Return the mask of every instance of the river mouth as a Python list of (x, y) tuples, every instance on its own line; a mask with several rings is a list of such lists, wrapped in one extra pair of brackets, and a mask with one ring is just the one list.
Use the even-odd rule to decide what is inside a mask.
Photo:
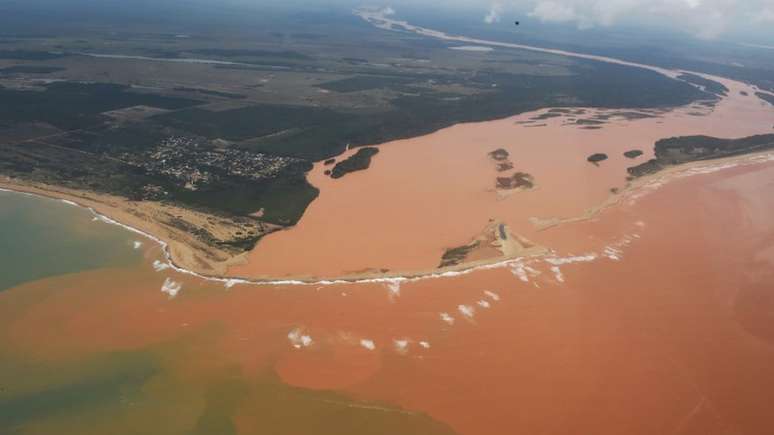
[[(702, 135), (733, 139), (767, 132), (773, 115), (772, 106), (753, 96), (758, 89), (737, 81), (701, 74), (727, 88), (725, 96), (672, 109), (608, 109), (572, 107), (544, 109), (494, 121), (459, 124), (428, 135), (379, 145), (379, 151), (368, 169), (335, 180), (326, 175), (327, 165), (320, 161), (308, 175), (309, 182), (320, 190), (319, 197), (309, 206), (297, 226), (266, 236), (247, 256), (246, 263), (229, 268), (228, 274), (248, 279), (352, 279), (381, 277), (424, 276), (474, 267), (547, 252), (580, 252), (600, 247), (586, 244), (578, 236), (565, 240), (553, 235), (551, 228), (558, 224), (593, 218), (599, 210), (617, 202), (630, 186), (627, 169), (652, 158), (656, 140), (677, 136)], [(649, 69), (678, 80), (682, 72), (605, 57), (450, 35), (389, 18), (382, 11), (362, 9), (355, 13), (372, 25), (389, 30), (399, 29), (432, 38), (483, 46), (525, 49)], [(501, 149), (507, 157), (500, 162), (489, 153)], [(356, 152), (350, 149), (336, 158), (341, 161)], [(495, 228), (507, 228), (507, 234), (499, 234)]]
[[(548, 109), (492, 122), (458, 125), (424, 137), (383, 145), (369, 168), (334, 181), (319, 164), (308, 177), (322, 192), (298, 227), (265, 238), (270, 251), (255, 250), (248, 263), (228, 272), (249, 280), (202, 276), (176, 266), (164, 241), (102, 216), (67, 207), (67, 213), (16, 218), (5, 230), (16, 238), (0, 267), (15, 272), (25, 260), (52, 273), (0, 281), (0, 428), (25, 434), (144, 433), (324, 434), (355, 433), (498, 435), (571, 433), (613, 435), (768, 433), (774, 425), (770, 402), (774, 391), (774, 194), (774, 153), (762, 153), (674, 167), (626, 186), (626, 169), (652, 157), (652, 142), (668, 135), (747, 136), (772, 126), (772, 108), (740, 93), (750, 87), (723, 80), (732, 92), (718, 103), (616, 116), (611, 111), (573, 108)], [(457, 265), (438, 269), (450, 249), (472, 246)], [(58, 270), (57, 257), (88, 254), (98, 258)], [(66, 234), (62, 241), (24, 236), (50, 228)], [(99, 243), (71, 244), (102, 232), (116, 233)], [(33, 243), (59, 252), (42, 259)], [(630, 158), (623, 153), (637, 149), (644, 153)]]
[[(5, 370), (0, 378), (14, 409), (27, 409), (26, 394), (39, 381), (97, 378), (100, 382), (77, 382), (82, 391), (104, 391), (146, 406), (84, 407), (70, 410), (81, 418), (61, 422), (61, 414), (42, 414), (33, 422), (14, 416), (12, 421), (61, 428), (62, 433), (83, 433), (84, 425), (110, 414), (113, 424), (137, 427), (126, 418), (155, 422), (164, 403), (175, 403), (175, 414), (165, 417), (166, 424), (184, 426), (197, 417), (210, 389), (230, 384), (245, 392), (238, 408), (221, 411), (243, 433), (259, 433), (266, 423), (257, 417), (266, 402), (287, 397), (289, 388), (298, 400), (277, 405), (277, 412), (312, 413), (318, 400), (344, 404), (332, 410), (339, 423), (364, 410), (439, 421), (459, 434), (502, 434), (583, 428), (585, 433), (620, 434), (635, 425), (643, 434), (681, 425), (743, 428), (744, 432), (761, 433), (771, 424), (764, 394), (774, 388), (772, 338), (769, 319), (774, 206), (770, 193), (774, 164), (769, 155), (759, 155), (742, 164), (715, 164), (667, 173), (664, 179), (652, 179), (615, 207), (606, 208), (597, 218), (554, 227), (550, 233), (559, 240), (583, 239), (608, 244), (596, 252), (576, 251), (517, 260), (501, 267), (479, 268), (469, 273), (395, 282), (330, 283), (313, 286), (276, 283), (258, 288), (238, 283), (230, 288), (149, 262), (161, 258), (158, 248), (148, 243), (136, 249), (122, 240), (123, 250), (144, 255), (147, 261), (40, 279), (0, 292), (0, 347)], [(53, 407), (64, 401), (55, 389), (42, 394)], [(45, 367), (47, 375), (29, 376), (29, 367)], [(131, 380), (129, 384), (102, 383), (113, 378)], [(84, 215), (82, 225), (104, 225)], [(744, 369), (755, 376), (739, 376)]]
[[(716, 101), (699, 102), (686, 107), (656, 110), (569, 108), (546, 109), (494, 121), (456, 125), (425, 136), (382, 144), (368, 169), (335, 180), (323, 173), (329, 168), (320, 161), (307, 177), (321, 192), (295, 227), (266, 236), (247, 257), (247, 263), (229, 268), (229, 275), (252, 279), (301, 278), (305, 280), (368, 277), (415, 276), (439, 273), (446, 252), (486, 239), (483, 248), (448, 270), (459, 270), (530, 254), (506, 249), (491, 240), (493, 224), (503, 224), (512, 238), (545, 250), (573, 252), (595, 249), (575, 240), (558, 240), (549, 228), (558, 223), (593, 217), (596, 210), (615, 202), (631, 187), (626, 169), (653, 158), (653, 143), (662, 138), (700, 134), (724, 138), (742, 137), (765, 132), (760, 126), (770, 124), (773, 108), (754, 97), (753, 88), (738, 82), (715, 78), (729, 88), (728, 95)], [(512, 189), (499, 183), (511, 179), (530, 180), (528, 186), (518, 185)], [(494, 160), (490, 153), (501, 148), (509, 156), (503, 161)], [(605, 160), (589, 163), (590, 155), (605, 155)], [(624, 154), (634, 149), (643, 152), (632, 158)], [(349, 150), (337, 158), (345, 159), (356, 150)]]

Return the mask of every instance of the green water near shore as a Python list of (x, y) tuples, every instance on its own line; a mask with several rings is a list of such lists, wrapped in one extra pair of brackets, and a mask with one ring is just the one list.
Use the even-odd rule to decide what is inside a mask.
[[(239, 355), (223, 351), (219, 344), (233, 334), (218, 318), (185, 328), (170, 320), (162, 328), (145, 327), (161, 320), (154, 313), (176, 310), (193, 323), (208, 307), (230, 297), (222, 285), (189, 278), (183, 293), (171, 300), (158, 289), (164, 279), (184, 279), (172, 270), (154, 272), (149, 263), (161, 255), (155, 243), (118, 226), (95, 220), (89, 211), (59, 201), (0, 191), (0, 435), (100, 435), (104, 434), (213, 435), (266, 434), (451, 435), (452, 429), (424, 414), (403, 410), (386, 403), (363, 402), (336, 391), (317, 391), (287, 385), (280, 380), (271, 365), (277, 355), (267, 355), (264, 368), (252, 373), (247, 369), (254, 361), (241, 361)], [(270, 323), (280, 342), (286, 343), (287, 330)], [(172, 330), (161, 339), (155, 334)]]
[(134, 242), (139, 241), (145, 246), (152, 242), (117, 226), (93, 220), (93, 215), (87, 210), (54, 200), (9, 192), (0, 191), (0, 292), (22, 283), (47, 277), (105, 267), (127, 266), (141, 263), (141, 250), (134, 249)]

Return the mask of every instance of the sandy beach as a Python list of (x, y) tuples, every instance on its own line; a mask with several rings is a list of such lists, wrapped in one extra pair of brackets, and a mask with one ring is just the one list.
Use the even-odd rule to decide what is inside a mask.
[(203, 242), (187, 231), (171, 224), (181, 220), (191, 224), (207, 228), (217, 237), (230, 238), (238, 231), (243, 230), (241, 226), (222, 218), (191, 210), (151, 201), (138, 202), (115, 196), (29, 182), (0, 176), (0, 188), (23, 193), (63, 200), (91, 210), (120, 224), (134, 229), (163, 243), (171, 262), (182, 269), (186, 269), (207, 276), (224, 276), (229, 267), (244, 261), (243, 257)]

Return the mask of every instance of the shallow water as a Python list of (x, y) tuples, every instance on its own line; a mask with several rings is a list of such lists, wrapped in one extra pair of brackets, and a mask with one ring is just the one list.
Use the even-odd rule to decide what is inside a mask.
[(21, 283), (50, 276), (103, 267), (138, 264), (141, 259), (141, 253), (133, 247), (138, 238), (112, 225), (99, 222), (92, 223), (90, 212), (71, 205), (46, 199), (0, 191), (0, 239), (2, 246), (0, 250), (0, 262), (2, 266), (0, 276), (0, 292)]
[[(290, 347), (287, 336), (296, 323), (277, 289), (246, 293), (228, 290), (220, 283), (212, 283), (164, 268), (163, 253), (157, 244), (123, 228), (94, 219), (91, 212), (54, 200), (0, 191), (0, 239), (3, 243), (0, 277), (7, 290), (0, 292), (0, 433), (5, 434), (192, 434), (277, 433), (450, 434), (448, 426), (416, 411), (409, 411), (380, 400), (361, 400), (344, 392), (312, 390), (283, 383), (272, 366), (275, 359)], [(180, 293), (163, 292), (168, 284)]]

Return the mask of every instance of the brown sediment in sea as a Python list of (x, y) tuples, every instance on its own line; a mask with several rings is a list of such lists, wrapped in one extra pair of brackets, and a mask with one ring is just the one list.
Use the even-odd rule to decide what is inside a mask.
[[(264, 404), (253, 399), (266, 377), (277, 376), (284, 384), (315, 391), (334, 391), (364, 406), (383, 407), (389, 412), (424, 414), (462, 434), (562, 433), (575, 432), (603, 434), (703, 433), (765, 433), (774, 423), (767, 403), (774, 386), (774, 334), (767, 317), (774, 304), (764, 291), (773, 284), (774, 201), (769, 193), (774, 174), (774, 162), (764, 158), (756, 163), (697, 169), (695, 176), (685, 177), (676, 171), (662, 174), (669, 181), (654, 178), (613, 207), (602, 209), (594, 218), (556, 227), (548, 233), (552, 244), (563, 248), (541, 257), (525, 258), (506, 267), (476, 270), (470, 274), (391, 284), (368, 283), (315, 286), (235, 286), (231, 288), (168, 270), (155, 272), (149, 267), (92, 271), (28, 283), (0, 294), (0, 345), (5, 355), (17, 355), (54, 366), (101, 353), (157, 350), (165, 363), (138, 399), (160, 395), (163, 385), (188, 385), (186, 401), (167, 391), (184, 414), (202, 412), (195, 403), (206, 395), (208, 383), (225, 373), (246, 387), (245, 399), (227, 417), (239, 422), (237, 434), (259, 433), (266, 427), (248, 417)], [(174, 299), (159, 290), (167, 278), (183, 286)], [(4, 383), (7, 395), (25, 387), (17, 380)], [(292, 408), (300, 419), (314, 410)], [(341, 408), (340, 421), (347, 421), (347, 408)]]
[[(504, 256), (519, 256), (519, 249), (551, 247), (535, 256), (522, 255), (507, 264), (419, 280), (360, 283), (240, 285), (229, 287), (170, 269), (132, 268), (98, 270), (35, 281), (0, 293), (0, 349), (4, 370), (0, 375), (4, 405), (60, 392), (24, 370), (40, 366), (48, 377), (100, 355), (150, 355), (157, 366), (136, 390), (118, 389), (119, 405), (89, 406), (67, 403), (67, 418), (41, 411), (24, 421), (26, 428), (75, 434), (112, 424), (112, 434), (147, 423), (189, 431), (198, 421), (218, 422), (238, 434), (315, 432), (315, 427), (295, 432), (277, 423), (281, 414), (334, 429), (386, 415), (425, 415), (461, 434), (567, 433), (624, 434), (692, 433), (696, 434), (767, 433), (774, 423), (770, 407), (774, 386), (774, 300), (769, 291), (774, 285), (774, 199), (770, 194), (774, 165), (768, 153), (686, 164), (632, 181), (620, 194), (610, 195), (611, 186), (626, 186), (627, 149), (644, 149), (643, 160), (652, 157), (652, 142), (668, 135), (701, 134), (725, 137), (743, 137), (770, 123), (771, 113), (735, 98), (745, 86), (724, 81), (731, 91), (709, 115), (694, 117), (691, 108), (674, 109), (657, 119), (613, 120), (597, 131), (562, 125), (559, 117), (549, 117), (549, 128), (520, 129), (514, 119), (457, 126), (428, 136), (385, 145), (371, 168), (333, 182), (319, 164), (309, 176), (322, 193), (296, 228), (272, 235), (252, 253), (249, 264), (230, 273), (333, 276), (353, 270), (435, 270), (445, 247), (467, 245), (485, 230), (482, 245), (497, 245)], [(491, 189), (496, 170), (486, 150), (506, 148), (519, 169), (536, 175), (538, 188), (501, 198)], [(436, 433), (408, 422), (378, 421), (397, 433)], [(262, 397), (269, 384), (291, 388), (304, 402), (287, 402), (288, 390)], [(598, 168), (584, 159), (595, 151), (611, 156)], [(322, 404), (335, 404), (332, 420), (319, 420)], [(364, 409), (376, 411), (365, 420), (351, 413)], [(489, 252), (471, 260), (492, 263)], [(267, 403), (284, 403), (268, 416)]]

